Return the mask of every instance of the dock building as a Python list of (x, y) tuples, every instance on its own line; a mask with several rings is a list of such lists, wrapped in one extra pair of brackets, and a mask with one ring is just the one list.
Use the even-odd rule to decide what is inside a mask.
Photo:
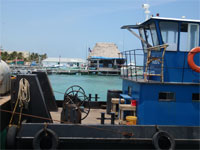
[(56, 67), (60, 66), (67, 67), (81, 67), (85, 66), (86, 62), (86, 60), (79, 58), (58, 58), (60, 57), (56, 58), (50, 57), (46, 59), (45, 58), (42, 62), (42, 65), (45, 67)]
[(121, 55), (119, 50), (116, 44), (112, 43), (96, 43), (96, 44), (92, 51), (91, 49), (88, 58), (88, 69), (90, 73), (103, 74), (120, 74), (120, 68), (123, 63), (124, 63), (124, 59), (121, 57), (119, 56)]

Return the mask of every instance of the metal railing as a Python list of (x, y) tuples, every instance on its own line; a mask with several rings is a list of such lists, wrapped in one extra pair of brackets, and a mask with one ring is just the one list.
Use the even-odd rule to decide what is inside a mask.
[[(132, 50), (127, 50), (120, 53), (122, 58), (126, 59), (125, 60), (125, 63), (119, 67), (121, 67), (121, 77), (127, 79), (131, 80), (135, 80), (137, 81), (142, 79), (144, 82), (145, 76), (145, 75), (148, 76), (148, 80), (146, 80), (146, 82), (150, 82), (152, 81), (149, 75), (154, 71), (155, 67), (152, 67), (152, 65), (149, 65), (147, 69), (145, 69), (146, 64), (144, 63), (144, 57), (146, 57), (148, 56), (144, 56), (144, 51), (146, 50), (140, 49), (136, 49)], [(179, 77), (180, 81), (180, 82), (184, 83), (184, 80), (185, 72), (189, 70), (193, 73), (190, 74), (198, 74), (191, 70), (191, 68), (186, 64), (188, 53), (186, 52), (182, 53), (184, 54), (182, 61), (184, 61), (181, 63), (183, 63), (181, 67), (177, 67), (167, 66), (165, 63), (162, 67), (161, 63), (159, 67), (159, 64), (156, 69), (161, 70), (161, 67), (164, 71), (165, 70), (169, 69), (175, 71), (179, 70), (179, 72), (181, 72)], [(200, 79), (199, 81), (191, 81), (194, 82), (200, 83)], [(147, 70), (147, 72), (144, 71)], [(166, 78), (165, 76), (164, 79)], [(148, 58), (145, 58), (146, 59)], [(165, 83), (165, 80), (164, 81)]]
[(121, 77), (124, 78), (139, 80), (137, 79), (141, 78), (139, 79), (143, 78), (144, 72), (143, 73), (144, 68), (143, 61), (144, 56), (143, 49), (136, 49), (132, 50), (122, 51), (120, 56), (125, 59), (125, 61), (123, 65), (121, 65)]

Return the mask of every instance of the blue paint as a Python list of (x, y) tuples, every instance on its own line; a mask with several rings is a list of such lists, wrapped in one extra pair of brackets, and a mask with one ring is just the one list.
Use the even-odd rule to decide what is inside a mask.
[[(147, 21), (141, 24), (141, 28), (148, 28), (149, 24), (154, 22), (156, 26), (157, 34), (159, 43), (163, 44), (161, 32), (159, 26), (159, 21), (165, 21), (165, 23), (172, 22), (178, 22), (178, 28), (177, 51), (166, 51), (164, 59), (164, 82), (160, 82), (160, 77), (156, 76), (151, 76), (147, 78), (152, 82), (147, 82), (143, 80), (136, 81), (135, 79), (130, 79), (126, 77), (123, 78), (122, 89), (124, 94), (130, 93), (129, 89), (131, 88), (131, 98), (137, 100), (137, 108), (136, 112), (138, 119), (138, 125), (169, 125), (192, 126), (200, 126), (200, 100), (193, 100), (193, 94), (200, 94), (200, 73), (195, 72), (188, 66), (187, 57), (190, 50), (186, 51), (180, 51), (180, 36), (181, 24), (194, 23), (200, 25), (200, 21), (185, 20), (181, 19), (177, 20), (156, 18), (152, 18)], [(161, 63), (152, 63), (150, 66), (150, 70), (155, 74), (161, 74)], [(167, 100), (159, 99), (159, 93), (170, 93), (174, 94), (174, 99)], [(200, 67), (200, 53), (197, 53), (194, 58), (194, 62)], [(152, 57), (159, 57), (162, 55), (163, 49), (159, 52), (152, 52)], [(144, 50), (144, 64), (146, 65), (147, 58), (147, 54)], [(200, 28), (198, 33), (200, 36)], [(200, 47), (200, 40), (198, 44)], [(145, 65), (144, 66), (145, 71)]]
[[(132, 93), (132, 98), (137, 100), (137, 108), (138, 124), (145, 125), (196, 125), (200, 125), (200, 103), (198, 102), (192, 101), (192, 93), (199, 93), (199, 85), (186, 85), (174, 83), (174, 84), (152, 83), (140, 82), (135, 82), (128, 80), (123, 79), (123, 87), (125, 92), (128, 88), (125, 87), (131, 87), (133, 88)], [(161, 92), (174, 92), (175, 94), (175, 101), (166, 102), (164, 101), (159, 101), (159, 93)]]
[[(178, 36), (177, 51), (166, 51), (165, 53), (164, 66), (165, 67), (164, 72), (165, 81), (168, 82), (199, 82), (200, 84), (200, 74), (193, 71), (191, 69), (188, 65), (187, 60), (187, 58), (188, 52), (184, 52), (180, 51), (180, 32), (181, 24), (186, 23), (185, 21), (177, 20), (178, 21), (172, 20), (168, 20), (158, 19), (152, 18), (145, 22), (140, 25), (148, 26), (152, 23), (155, 23), (156, 27), (159, 44), (164, 44), (162, 38), (161, 32), (159, 26), (159, 22), (165, 22), (166, 24), (169, 22), (174, 22), (178, 23)], [(156, 74), (160, 74), (161, 70), (161, 64), (155, 64), (151, 63), (150, 66), (150, 71), (155, 73)], [(200, 53), (197, 53), (195, 56), (194, 61), (196, 65), (200, 66), (200, 62), (199, 57), (200, 59)], [(152, 57), (160, 57), (162, 56), (163, 48), (160, 52), (156, 52), (152, 51)], [(154, 76), (150, 79), (153, 80), (160, 81), (160, 77)], [(190, 23), (199, 24), (199, 28), (200, 26), (200, 22), (193, 22), (191, 21), (187, 23)], [(145, 56), (144, 60), (144, 64), (146, 64), (146, 57), (147, 53), (145, 53), (144, 56)], [(200, 46), (200, 42), (199, 40), (198, 46)], [(199, 36), (200, 34), (200, 28), (199, 30)], [(184, 75), (184, 76), (181, 75), (185, 74)], [(144, 69), (145, 71), (145, 66)], [(185, 68), (187, 69), (182, 69)]]

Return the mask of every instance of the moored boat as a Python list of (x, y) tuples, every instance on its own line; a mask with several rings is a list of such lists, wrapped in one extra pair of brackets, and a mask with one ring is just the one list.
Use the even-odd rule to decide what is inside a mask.
[[(200, 85), (199, 53), (200, 53), (199, 31), (200, 21), (198, 20), (153, 17), (138, 25), (131, 25), (123, 26), (122, 29), (127, 29), (135, 35), (137, 34), (131, 29), (139, 29), (140, 35), (136, 35), (142, 41), (143, 49), (139, 50), (124, 51), (122, 54), (126, 59), (126, 65), (134, 61), (136, 66), (137, 51), (142, 51), (144, 55), (143, 78), (137, 78), (137, 74), (122, 74), (123, 84), (122, 93), (116, 100), (119, 107), (115, 113), (111, 113), (111, 118), (106, 117), (102, 109), (103, 105), (99, 102), (91, 102), (82, 88), (78, 86), (74, 86), (67, 89), (64, 95), (64, 102), (55, 102), (55, 98), (50, 84), (48, 78), (44, 72), (30, 74), (28, 75), (18, 75), (12, 86), (11, 95), (11, 111), (7, 111), (11, 116), (7, 133), (7, 148), (24, 149), (198, 149), (200, 140), (200, 115), (200, 95), (199, 91)], [(84, 118), (91, 117), (88, 115), (93, 115), (94, 122), (84, 122)], [(127, 116), (138, 118), (132, 122), (124, 121)], [(111, 124), (106, 124), (107, 119), (111, 119)], [(118, 113), (118, 119), (114, 116)], [(55, 123), (58, 119), (60, 123)], [(134, 69), (130, 66), (129, 69)]]

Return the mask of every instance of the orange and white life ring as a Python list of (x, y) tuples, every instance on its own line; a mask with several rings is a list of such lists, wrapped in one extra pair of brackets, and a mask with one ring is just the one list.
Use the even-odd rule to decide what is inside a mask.
[(200, 47), (195, 47), (197, 48), (194, 48), (189, 52), (187, 60), (188, 62), (188, 66), (189, 64), (190, 68), (196, 72), (200, 73), (200, 66), (197, 66), (194, 61), (194, 56), (198, 53), (200, 53)]

